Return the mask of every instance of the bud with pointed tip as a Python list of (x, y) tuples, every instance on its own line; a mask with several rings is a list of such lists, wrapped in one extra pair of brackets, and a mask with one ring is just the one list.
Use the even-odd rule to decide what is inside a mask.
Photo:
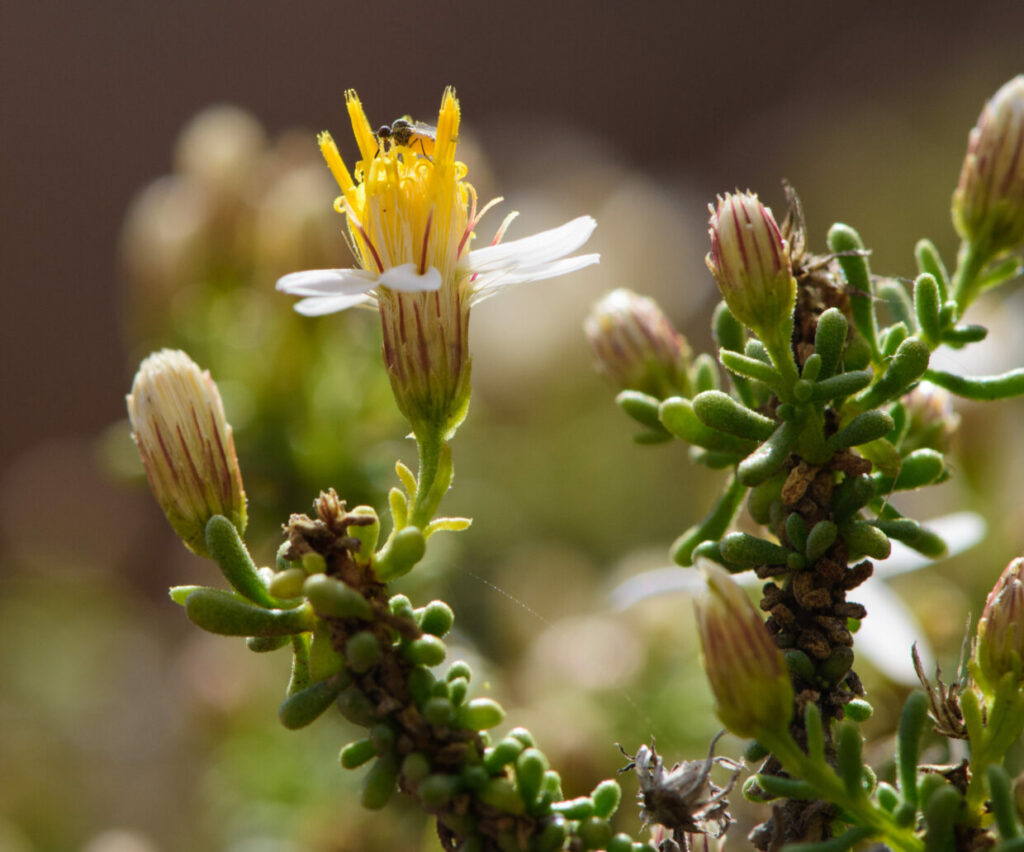
[(704, 667), (716, 701), (716, 712), (723, 724), (732, 732), (743, 737), (757, 738), (765, 733), (785, 731), (793, 715), (794, 694), (784, 659), (751, 601), (725, 570), (710, 560), (697, 557), (696, 564), (705, 576), (708, 590), (695, 603), (698, 632), (703, 652)]
[(1002, 86), (986, 104), (968, 138), (968, 146), (959, 181), (953, 197), (952, 212), (954, 225), (961, 237), (975, 245), (987, 258), (1024, 244), (1024, 75), (1019, 75)]
[(1023, 683), (1022, 662), (1024, 658), (1024, 558), (1017, 558), (1009, 563), (988, 595), (982, 615), (979, 621), (975, 651), (975, 671), (984, 685), (993, 688), (1006, 673), (1015, 672), (1018, 679)]
[(770, 209), (762, 204), (755, 194), (747, 192), (719, 196), (717, 209), (710, 206), (709, 232), (711, 239), (711, 252), (706, 256), (706, 261), (730, 310), (739, 321), (763, 338), (777, 334), (777, 329), (791, 322), (795, 303), (796, 283), (792, 274), (789, 249)]
[(623, 287), (607, 294), (595, 304), (583, 326), (597, 358), (597, 367), (618, 390), (636, 390), (661, 399), (674, 395), (690, 396), (688, 370), (691, 351), (686, 339), (676, 330), (656, 302)]
[(174, 529), (189, 549), (199, 555), (209, 557), (205, 537), (206, 524), (215, 514), (227, 517), (241, 533), (246, 525), (246, 501), (230, 427), (227, 423), (218, 389), (207, 371), (202, 371), (184, 352), (164, 349), (151, 355), (142, 362), (126, 399), (133, 432), (153, 493)]

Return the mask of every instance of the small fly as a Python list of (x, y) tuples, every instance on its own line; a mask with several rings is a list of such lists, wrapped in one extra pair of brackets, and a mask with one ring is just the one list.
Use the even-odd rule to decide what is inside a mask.
[(436, 127), (420, 122), (412, 120), (411, 116), (403, 116), (389, 124), (382, 125), (375, 134), (377, 139), (379, 148), (378, 152), (388, 152), (392, 146), (397, 146), (412, 149), (417, 145), (425, 158), (430, 159), (433, 152), (437, 132)]

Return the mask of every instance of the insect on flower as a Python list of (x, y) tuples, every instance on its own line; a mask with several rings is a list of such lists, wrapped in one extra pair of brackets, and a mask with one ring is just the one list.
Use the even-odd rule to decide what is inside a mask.
[(418, 144), (423, 156), (429, 159), (433, 152), (437, 134), (437, 128), (424, 122), (414, 121), (411, 116), (407, 115), (393, 121), (390, 125), (382, 125), (375, 133), (380, 150), (386, 153), (394, 146), (406, 147), (411, 149)]
[[(725, 732), (721, 731), (712, 740), (707, 758), (702, 761), (683, 761), (667, 771), (652, 742), (651, 746), (642, 745), (635, 755), (630, 755), (619, 745), (620, 750), (631, 762), (619, 772), (636, 770), (639, 781), (638, 801), (645, 824), (656, 823), (673, 830), (674, 838), (683, 848), (683, 834), (706, 834), (714, 838), (722, 836), (731, 824), (727, 797), (734, 785), (742, 768), (742, 764), (729, 758), (714, 755), (715, 745)], [(723, 788), (710, 781), (711, 769), (717, 765), (732, 771), (732, 775)]]

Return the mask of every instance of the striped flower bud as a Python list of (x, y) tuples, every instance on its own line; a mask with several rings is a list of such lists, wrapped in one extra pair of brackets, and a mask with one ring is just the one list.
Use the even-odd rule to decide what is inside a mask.
[(747, 192), (719, 196), (717, 209), (710, 206), (709, 232), (711, 240), (711, 252), (706, 256), (706, 261), (730, 310), (739, 321), (763, 337), (790, 322), (795, 303), (796, 285), (791, 269), (789, 250), (770, 209), (762, 204), (755, 194)]
[(639, 391), (660, 399), (675, 395), (690, 396), (688, 370), (691, 351), (686, 339), (676, 330), (656, 302), (623, 287), (609, 293), (596, 303), (585, 322), (585, 331), (595, 353), (597, 369), (606, 376), (617, 389)]
[(201, 556), (209, 556), (205, 538), (206, 525), (215, 514), (227, 517), (241, 533), (246, 525), (246, 503), (231, 428), (227, 423), (218, 389), (207, 371), (202, 371), (183, 351), (161, 350), (142, 361), (126, 401), (135, 439), (151, 489), (173, 528), (189, 549)]
[(785, 730), (793, 716), (793, 690), (783, 657), (749, 598), (724, 569), (710, 560), (698, 558), (695, 563), (705, 576), (707, 587), (706, 593), (695, 601), (697, 628), (703, 652), (704, 667), (716, 701), (716, 712), (723, 724), (738, 736), (756, 738), (764, 731), (777, 732)]
[(952, 212), (954, 226), (962, 238), (970, 242), (985, 256), (990, 257), (1004, 251), (1013, 249), (1024, 243), (1024, 75), (1019, 75), (1002, 86), (983, 108), (976, 125), (969, 134), (967, 150), (958, 185), (953, 195)]
[(1009, 563), (989, 594), (978, 627), (975, 655), (975, 670), (983, 682), (983, 686), (993, 688), (1007, 672), (1015, 672), (1019, 681), (1024, 682), (1021, 665), (1024, 658), (1024, 558), (1017, 558)]

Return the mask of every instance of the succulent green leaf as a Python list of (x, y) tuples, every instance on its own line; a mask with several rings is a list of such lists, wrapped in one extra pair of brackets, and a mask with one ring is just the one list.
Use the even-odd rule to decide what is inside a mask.
[(279, 706), (278, 715), (281, 722), (287, 729), (299, 729), (311, 723), (333, 704), (339, 693), (347, 684), (347, 678), (337, 677), (313, 684), (305, 689), (287, 696)]
[(649, 429), (659, 432), (664, 431), (659, 418), (659, 406), (661, 401), (655, 397), (635, 390), (624, 390), (617, 395), (616, 402), (623, 411), (637, 422)]
[(891, 552), (891, 543), (884, 533), (870, 522), (854, 521), (840, 526), (840, 535), (850, 548), (851, 557), (862, 554), (869, 557), (880, 560), (888, 558)]
[(378, 810), (383, 808), (388, 802), (395, 791), (398, 775), (398, 761), (391, 755), (377, 759), (364, 778), (361, 799), (363, 806), (369, 810)]
[(925, 852), (952, 852), (955, 848), (955, 828), (963, 802), (961, 795), (956, 789), (946, 784), (935, 792), (930, 798), (924, 811), (926, 830), (924, 838)]
[(929, 273), (923, 273), (915, 280), (914, 289), (914, 309), (921, 336), (925, 342), (933, 348), (939, 344), (942, 334), (942, 324), (940, 318), (940, 310), (942, 302), (939, 286), (934, 276)]
[(813, 784), (798, 779), (781, 777), (772, 775), (758, 774), (755, 782), (769, 795), (776, 798), (784, 798), (800, 800), (813, 800), (817, 798), (817, 792)]
[(405, 575), (424, 557), (426, 549), (426, 539), (419, 527), (407, 526), (396, 531), (375, 558), (373, 562), (373, 570), (378, 579), (385, 582)]
[(762, 441), (769, 437), (776, 427), (775, 421), (751, 410), (728, 395), (720, 391), (706, 391), (695, 396), (692, 401), (694, 413), (706, 425), (712, 428), (738, 437)]
[(461, 727), (473, 730), (486, 730), (497, 726), (504, 720), (505, 711), (497, 702), (491, 699), (482, 697), (473, 699), (459, 707), (457, 713), (457, 724)]
[(848, 285), (857, 292), (851, 292), (851, 310), (855, 327), (868, 344), (876, 357), (879, 351), (877, 340), (877, 326), (873, 304), (870, 269), (864, 245), (859, 234), (853, 228), (837, 222), (829, 231), (827, 239), (830, 250), (837, 254), (837, 260)]
[(186, 614), (191, 621), (204, 630), (221, 635), (252, 636), (273, 636), (288, 635), (309, 630), (313, 628), (313, 613), (308, 606), (285, 610), (264, 608), (244, 601), (232, 593), (210, 588), (199, 588), (189, 595), (185, 604)]
[(693, 367), (695, 392), (701, 392), (719, 389), (721, 384), (717, 366), (712, 356), (707, 353), (702, 353), (694, 359)]
[(820, 380), (814, 384), (811, 393), (811, 401), (827, 401), (855, 394), (869, 385), (873, 374), (869, 371), (851, 371)]
[(990, 795), (990, 804), (1000, 835), (1005, 839), (1021, 838), (1021, 826), (1017, 815), (1011, 783), (1009, 775), (1003, 767), (997, 764), (989, 765), (986, 774)]
[(901, 343), (889, 362), (883, 374), (858, 400), (858, 404), (865, 408), (872, 408), (900, 395), (924, 375), (929, 363), (930, 349), (925, 342), (915, 337), (908, 337)]
[(781, 388), (782, 380), (781, 375), (775, 367), (759, 359), (724, 349), (719, 349), (719, 360), (725, 368), (736, 375), (762, 382), (773, 390)]
[(368, 620), (372, 617), (372, 608), (364, 596), (340, 580), (324, 574), (314, 574), (305, 580), (303, 591), (319, 616), (334, 618), (357, 618)]
[(745, 486), (755, 486), (767, 480), (783, 465), (799, 434), (799, 425), (794, 421), (788, 421), (779, 425), (770, 437), (740, 463), (737, 469), (739, 481)]
[(948, 297), (949, 275), (938, 251), (932, 242), (926, 239), (920, 239), (915, 247), (915, 256), (919, 273), (929, 273), (935, 280), (938, 285), (940, 294), (940, 301), (945, 302)]
[(681, 397), (672, 397), (663, 401), (660, 407), (661, 422), (668, 431), (691, 444), (710, 450), (737, 454), (742, 457), (750, 453), (757, 446), (754, 442), (719, 431), (704, 424), (696, 414), (691, 401)]
[(594, 803), (595, 816), (605, 819), (610, 818), (617, 809), (621, 801), (622, 791), (620, 786), (616, 781), (609, 779), (600, 782), (590, 795)]
[(912, 812), (916, 812), (917, 802), (917, 784), (916, 780), (920, 738), (927, 720), (928, 699), (924, 692), (918, 690), (911, 693), (904, 705), (898, 727), (896, 749), (896, 762), (897, 780), (903, 804)]
[(999, 375), (968, 377), (960, 376), (940, 370), (928, 370), (925, 375), (926, 379), (961, 397), (975, 400), (988, 401), (1024, 395), (1024, 368), (1018, 368)]
[(815, 524), (807, 535), (804, 551), (809, 562), (814, 564), (830, 548), (835, 541), (838, 534), (838, 527), (833, 521), (823, 520)]
[(862, 739), (859, 729), (854, 723), (844, 722), (837, 727), (837, 749), (836, 756), (838, 772), (850, 797), (854, 799), (862, 798), (864, 794), (863, 786), (864, 768), (862, 757)]
[(831, 378), (839, 364), (845, 345), (848, 332), (848, 324), (846, 318), (838, 308), (830, 308), (819, 315), (815, 336), (815, 353), (821, 358), (821, 366), (818, 378), (820, 380)]
[(339, 755), (339, 761), (342, 767), (348, 769), (355, 769), (377, 756), (377, 752), (370, 739), (365, 738), (360, 740), (349, 743), (342, 748)]
[(724, 537), (721, 542), (721, 551), (723, 556), (732, 563), (749, 566), (764, 564), (773, 565), (785, 565), (791, 551), (778, 544), (741, 532), (735, 532)]
[(967, 344), (979, 342), (987, 338), (988, 333), (988, 329), (984, 326), (972, 324), (965, 325), (946, 329), (943, 333), (942, 338), (942, 342), (947, 344), (954, 348), (961, 348)]
[(849, 423), (829, 438), (826, 444), (827, 453), (831, 454), (850, 447), (862, 445), (883, 437), (892, 431), (895, 425), (891, 415), (878, 410), (870, 410), (862, 413), (853, 418)]
[(207, 548), (212, 558), (216, 560), (223, 574), (234, 589), (254, 603), (267, 608), (274, 608), (280, 606), (280, 602), (271, 595), (257, 573), (257, 570), (234, 524), (223, 515), (213, 515), (207, 523), (205, 531)]

